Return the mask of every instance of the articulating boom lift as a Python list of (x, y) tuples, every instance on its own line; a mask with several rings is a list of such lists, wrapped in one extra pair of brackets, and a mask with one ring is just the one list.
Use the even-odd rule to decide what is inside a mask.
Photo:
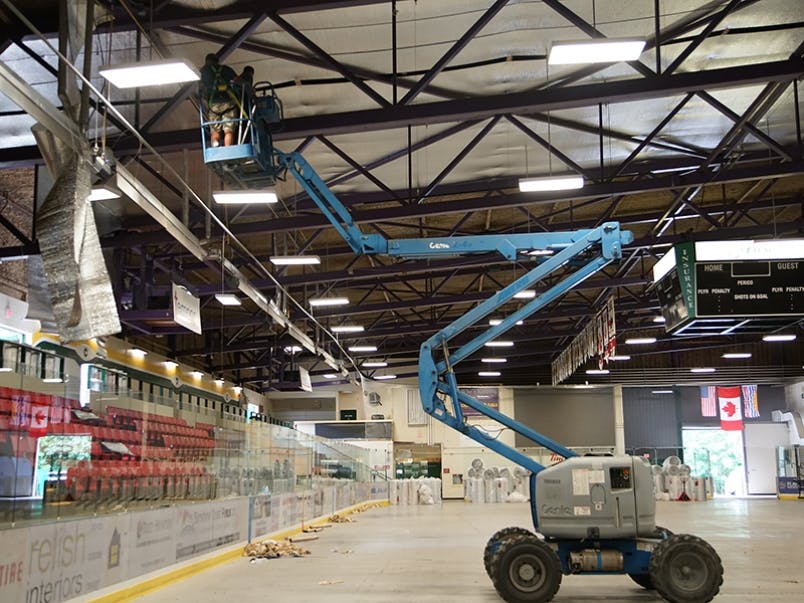
[[(422, 405), (429, 415), (530, 471), (530, 501), (534, 532), (516, 526), (499, 531), (490, 538), (484, 552), (485, 568), (499, 594), (508, 602), (542, 603), (553, 599), (565, 574), (627, 574), (643, 588), (654, 589), (669, 602), (708, 602), (719, 592), (723, 570), (719, 556), (708, 543), (692, 535), (677, 535), (655, 525), (655, 504), (651, 466), (640, 456), (582, 456), (460, 390), (453, 368), (461, 361), (613, 261), (622, 258), (622, 248), (634, 239), (614, 221), (592, 229), (551, 233), (470, 236), (389, 240), (378, 234), (362, 233), (346, 208), (299, 153), (284, 153), (272, 147), (270, 127), (281, 119), (281, 111), (272, 106), (276, 96), (266, 95), (244, 114), (242, 128), (248, 135), (235, 147), (213, 148), (204, 147), (205, 162), (228, 180), (246, 188), (271, 183), (290, 172), (356, 254), (427, 258), (496, 252), (511, 261), (534, 259), (535, 267), (425, 341), (420, 348), (418, 375)], [(464, 420), (463, 405), (567, 459), (548, 468)], [(449, 350), (449, 342), (514, 298), (515, 293), (535, 286), (562, 269), (561, 278), (523, 306), (456, 349)]]

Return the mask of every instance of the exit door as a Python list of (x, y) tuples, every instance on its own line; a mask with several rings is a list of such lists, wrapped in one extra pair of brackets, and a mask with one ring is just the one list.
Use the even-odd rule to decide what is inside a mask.
[(789, 441), (787, 425), (782, 423), (747, 423), (745, 427), (745, 452), (747, 483), (747, 493), (756, 495), (761, 494), (777, 494), (777, 480), (776, 451), (778, 446), (788, 445)]

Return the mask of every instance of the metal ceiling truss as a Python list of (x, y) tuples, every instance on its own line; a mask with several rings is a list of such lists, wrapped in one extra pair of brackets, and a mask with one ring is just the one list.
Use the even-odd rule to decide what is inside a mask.
[[(616, 291), (620, 333), (645, 329), (645, 318), (658, 310), (645, 265), (670, 245), (691, 239), (689, 224), (695, 224), (695, 240), (801, 235), (804, 230), (801, 192), (772, 192), (784, 179), (804, 175), (797, 80), (804, 75), (803, 44), (785, 60), (683, 73), (685, 62), (709, 37), (734, 33), (721, 27), (727, 17), (756, 4), (759, 0), (712, 1), (663, 29), (658, 13), (648, 47), (656, 50), (655, 69), (637, 61), (629, 64), (640, 77), (598, 83), (581, 81), (606, 67), (584, 67), (520, 93), (478, 96), (436, 84), (439, 73), (469, 67), (452, 62), (509, 2), (496, 0), (429, 67), (419, 72), (396, 72), (396, 18), (390, 14), (395, 68), (386, 74), (340, 61), (293, 24), (293, 13), (379, 4), (394, 6), (383, 0), (251, 1), (208, 10), (192, 9), (164, 2), (149, 15), (149, 41), (158, 48), (160, 31), (214, 43), (223, 59), (237, 49), (325, 70), (336, 76), (321, 83), (343, 82), (361, 91), (377, 108), (289, 118), (273, 140), (294, 143), (300, 151), (315, 141), (343, 162), (343, 170), (326, 181), (332, 188), (365, 177), (377, 190), (338, 195), (359, 223), (384, 234), (399, 227), (420, 233), (475, 234), (478, 226), (470, 220), (480, 212), (487, 213), (486, 232), (586, 229), (613, 218), (627, 225), (654, 224), (626, 250), (626, 258), (615, 268), (586, 283), (539, 314), (524, 328), (515, 328), (518, 343), (505, 368), (514, 383), (550, 382), (549, 361), (594, 313), (599, 302)], [(275, 283), (253, 263), (266, 263), (269, 252), (231, 257), (230, 268), (250, 274), (254, 290), (271, 296), (279, 283), (295, 296), (346, 289), (361, 298), (346, 309), (317, 311), (315, 318), (331, 325), (360, 316), (371, 326), (369, 332), (339, 339), (382, 343), (382, 357), (397, 359), (400, 368), (411, 367), (423, 334), (430, 334), (510, 280), (517, 267), (490, 257), (388, 263), (378, 258), (352, 258), (346, 245), (322, 244), (330, 225), (302, 193), (284, 200), (295, 212), (268, 217), (243, 208), (226, 223), (234, 237), (282, 237), (285, 251), (316, 253), (338, 268), (320, 272), (274, 271)], [(160, 324), (159, 311), (140, 307), (121, 313), (121, 320), (140, 333), (168, 335), (171, 353), (206, 354), (209, 370), (233, 372), (245, 381), (266, 381), (283, 362), (280, 333), (254, 308), (228, 309), (204, 328), (204, 347), (193, 336), (175, 337), (185, 331)], [(449, 176), (503, 119), (561, 163), (586, 177), (584, 191), (537, 195), (517, 193), (513, 177), (449, 183)], [(194, 259), (176, 247), (175, 235), (155, 228), (151, 218), (125, 220), (127, 231), (105, 239), (103, 245), (122, 254), (122, 264), (154, 297), (163, 294), (177, 265), (195, 277), (194, 288), (207, 301), (223, 284), (207, 277), (210, 265), (199, 246)], [(473, 134), (429, 183), (416, 190), (390, 187), (374, 171), (398, 160), (411, 159), (428, 147), (471, 130)], [(713, 148), (702, 148), (679, 137), (662, 134), (695, 96), (733, 125)], [(198, 129), (157, 131), (171, 113), (194, 95), (188, 84), (170, 98), (148, 102), (160, 105), (140, 130), (159, 152), (199, 148)], [(605, 104), (678, 97), (647, 135), (622, 131), (602, 123)], [(340, 144), (337, 135), (379, 132), (407, 128), (409, 144), (360, 163)], [(598, 137), (600, 165), (583, 165), (550, 141), (550, 127)], [(761, 128), (761, 121), (788, 91), (793, 82), (796, 142), (778, 139)], [(123, 163), (133, 159), (172, 196), (181, 200), (183, 192), (139, 155), (140, 140), (124, 132), (108, 140)], [(223, 237), (202, 212), (186, 206), (182, 233), (188, 241)], [(765, 85), (743, 113), (737, 113), (710, 93), (757, 84)], [(304, 49), (294, 51), (249, 39), (268, 18)], [(558, 0), (542, 2), (590, 38), (605, 38), (602, 32)], [(0, 167), (40, 161), (36, 147), (0, 148)], [(115, 32), (135, 30), (127, 0), (112, 3)], [(50, 73), (56, 72), (23, 41), (31, 33), (15, 26), (5, 34)], [(616, 163), (605, 163), (603, 149), (605, 140), (630, 144), (628, 156)], [(638, 382), (656, 362), (645, 352), (629, 374), (617, 371), (623, 382)], [(593, 125), (561, 116), (562, 109), (596, 108), (599, 120)], [(653, 209), (627, 207), (631, 197), (661, 193), (669, 199)], [(35, 243), (18, 234), (21, 245), (0, 250), (0, 258), (37, 250)], [(512, 207), (522, 216), (491, 227), (491, 211)], [(411, 126), (441, 125), (440, 131), (411, 142)], [(663, 70), (661, 49), (669, 44), (685, 46)], [(36, 25), (48, 33), (59, 30), (53, 14), (40, 14)], [(233, 35), (220, 34), (220, 22), (245, 21)], [(794, 355), (779, 359), (782, 375), (802, 359)], [(686, 346), (693, 351), (720, 347), (695, 339)], [(765, 147), (744, 152), (742, 144), (749, 135)], [(529, 122), (549, 125), (546, 141)], [(413, 104), (423, 92), (442, 100)], [(661, 379), (683, 381), (681, 372), (668, 371)], [(640, 159), (647, 149), (664, 153), (660, 158)], [(312, 324), (311, 342), (320, 343), (318, 327)], [(461, 371), (477, 371), (477, 363), (462, 364)], [(293, 310), (290, 317), (304, 325), (306, 318)], [(125, 125), (109, 116), (119, 133)], [(432, 225), (427, 218), (447, 217)], [(491, 57), (488, 63), (512, 57)], [(545, 60), (534, 55), (523, 60)]]

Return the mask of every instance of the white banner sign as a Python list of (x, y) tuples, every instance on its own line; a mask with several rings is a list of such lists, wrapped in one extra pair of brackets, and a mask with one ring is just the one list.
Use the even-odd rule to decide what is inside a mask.
[(249, 500), (243, 498), (230, 501), (195, 505), (181, 508), (178, 512), (178, 519), (175, 526), (176, 534), (176, 562), (204, 553), (214, 550), (218, 547), (229, 545), (246, 539), (246, 532)]
[(130, 514), (131, 520), (128, 547), (129, 556), (128, 563), (128, 577), (132, 578), (169, 566), (175, 562), (175, 544), (176, 536), (174, 532), (177, 513), (175, 509), (161, 509)]
[(173, 320), (178, 324), (198, 334), (202, 334), (200, 311), (200, 300), (182, 286), (172, 283), (172, 298)]
[(24, 601), (58, 603), (98, 589), (103, 585), (101, 580), (110, 562), (109, 556), (110, 542), (106, 539), (105, 519), (95, 519), (87, 521), (71, 521), (60, 524), (50, 524), (32, 527), (30, 532), (27, 558), (29, 562), (27, 590)]

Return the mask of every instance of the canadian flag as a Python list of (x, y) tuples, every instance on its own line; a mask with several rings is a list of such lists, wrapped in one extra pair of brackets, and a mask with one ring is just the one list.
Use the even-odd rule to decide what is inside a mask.
[(722, 430), (731, 431), (741, 431), (743, 428), (743, 421), (742, 417), (740, 387), (718, 387), (717, 390), (719, 410)]
[(29, 428), (29, 434), (33, 437), (40, 437), (46, 435), (48, 430), (48, 423), (50, 407), (48, 406), (36, 405), (31, 405), (31, 418)]

